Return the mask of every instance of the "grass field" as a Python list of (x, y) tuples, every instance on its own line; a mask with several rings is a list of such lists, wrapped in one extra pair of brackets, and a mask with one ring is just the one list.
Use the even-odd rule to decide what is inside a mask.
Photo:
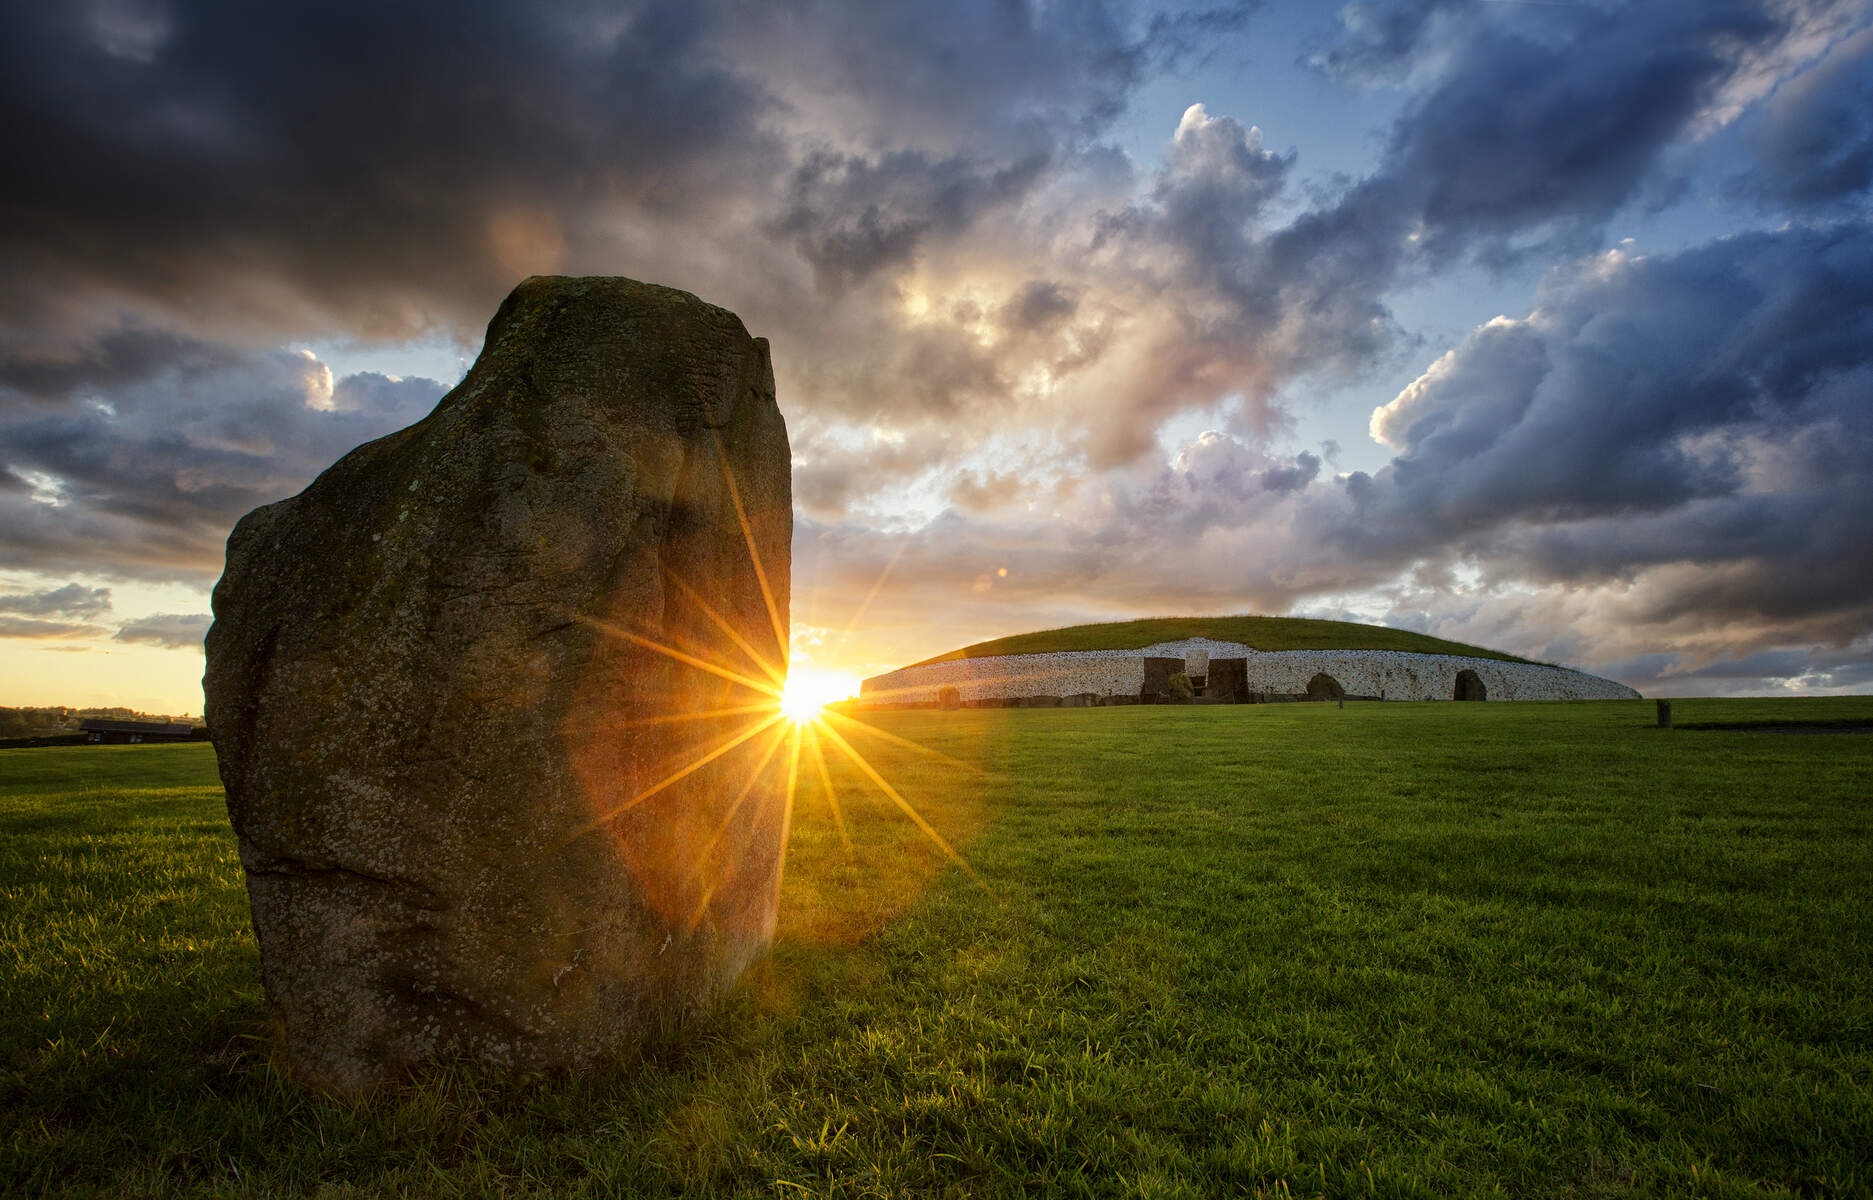
[(967, 658), (1069, 651), (1138, 649), (1155, 644), (1197, 637), (1240, 643), (1262, 651), (1321, 649), (1365, 649), (1468, 656), (1513, 662), (1530, 661), (1509, 654), (1400, 629), (1331, 620), (1244, 615), (1211, 617), (1166, 617), (1083, 625), (1019, 634), (978, 643), (911, 665), (918, 666)]
[[(963, 851), (993, 894), (945, 863), (844, 763), (831, 776), (855, 843), (848, 861), (818, 785), (802, 792), (776, 951), (721, 1017), (604, 1072), (500, 1082), (454, 1067), (403, 1093), (350, 1109), (296, 1092), (271, 1069), (240, 875), (207, 746), (33, 748), (0, 753), (0, 1156), (0, 1194), (988, 1196), (1809, 1196), (1873, 1194), (1873, 736), (1654, 728), (1649, 703), (1365, 704), (902, 712), (872, 718), (969, 766), (855, 734), (854, 741)], [(1873, 721), (1873, 701), (1677, 702), (1678, 723)]]

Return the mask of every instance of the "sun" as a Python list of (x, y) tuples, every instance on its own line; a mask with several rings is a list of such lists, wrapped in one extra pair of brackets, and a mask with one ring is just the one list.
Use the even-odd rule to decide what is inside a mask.
[(860, 682), (853, 676), (795, 666), (789, 673), (782, 688), (779, 703), (782, 713), (796, 724), (806, 724), (816, 719), (825, 705), (857, 695)]

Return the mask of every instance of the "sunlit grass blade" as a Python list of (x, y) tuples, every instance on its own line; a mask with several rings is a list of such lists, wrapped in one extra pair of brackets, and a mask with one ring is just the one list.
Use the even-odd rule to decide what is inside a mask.
[(819, 723), (815, 722), (805, 726), (811, 738), (810, 749), (816, 768), (816, 772), (822, 788), (849, 867), (856, 867), (856, 857), (854, 845), (844, 818), (840, 802), (826, 762), (817, 727)]
[[(708, 841), (690, 865), (690, 874), (693, 879), (705, 872), (715, 851), (749, 796), (766, 771), (775, 754), (786, 739), (788, 730), (784, 727), (777, 730), (763, 751), (759, 760), (750, 771)], [(704, 889), (690, 918), (690, 929), (694, 929), (699, 923), (723, 876), (717, 873), (713, 882)]]
[(780, 856), (782, 878), (784, 878), (786, 854), (798, 788), (800, 759), (805, 726), (794, 722), (789, 730), (790, 736), (789, 761), (787, 769)]
[(820, 715), (824, 718), (864, 730), (867, 734), (900, 746), (935, 758), (957, 767), (985, 777), (994, 778), (999, 776), (980, 767), (930, 747), (885, 730), (871, 723), (829, 708), (822, 710)]
[(816, 725), (884, 795), (888, 797), (953, 862), (986, 892), (993, 893), (986, 882), (910, 803), (842, 736), (825, 721), (815, 721)]

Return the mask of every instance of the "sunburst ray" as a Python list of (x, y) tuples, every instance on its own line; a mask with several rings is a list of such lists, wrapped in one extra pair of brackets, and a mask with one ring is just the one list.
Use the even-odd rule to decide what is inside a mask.
[(693, 760), (637, 794), (627, 801), (610, 809), (576, 830), (562, 842), (562, 846), (596, 830), (674, 784), (781, 722), (784, 718), (776, 711), (773, 715), (755, 724), (709, 752)]
[(603, 631), (692, 667), (708, 672), (729, 681), (773, 697), (778, 701), (780, 690), (775, 686), (723, 667), (612, 623), (592, 618), (583, 618)]
[[(755, 786), (766, 772), (770, 763), (787, 735), (787, 730), (783, 728), (777, 730), (724, 813), (722, 819), (691, 865), (690, 878), (694, 879), (705, 872), (715, 851)], [(689, 922), (689, 928), (693, 931), (699, 923), (722, 878), (720, 873), (703, 888)]]
[(849, 830), (844, 819), (836, 788), (833, 784), (820, 739), (817, 721), (805, 726), (811, 738), (810, 748), (818, 777), (827, 799), (829, 809), (843, 848), (848, 867), (856, 869), (856, 854)]
[(729, 496), (749, 552), (750, 561), (773, 627), (777, 647), (783, 657), (787, 654), (790, 641), (786, 623), (781, 616), (744, 507), (734, 473), (718, 431), (715, 435), (715, 443)]
[(881, 792), (888, 798), (936, 845), (962, 870), (987, 893), (994, 895), (987, 883), (930, 823), (877, 771), (875, 767), (826, 721), (815, 721), (816, 725)]
[(957, 767), (987, 778), (1000, 778), (997, 774), (915, 741), (887, 731), (877, 726), (853, 716), (830, 709), (824, 709), (820, 714), (821, 718), (864, 730), (868, 734), (905, 748), (931, 756)]
[(665, 576), (720, 629), (767, 676), (776, 687), (783, 686), (786, 673), (772, 664), (727, 621), (697, 592), (672, 570), (666, 567)]

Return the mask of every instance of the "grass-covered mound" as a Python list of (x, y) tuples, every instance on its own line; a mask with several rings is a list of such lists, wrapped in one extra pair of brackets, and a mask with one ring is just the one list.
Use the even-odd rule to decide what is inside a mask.
[(1377, 650), (1466, 656), (1521, 663), (1530, 661), (1509, 654), (1410, 631), (1351, 622), (1299, 618), (1239, 615), (1198, 617), (1164, 617), (1081, 625), (1019, 634), (980, 642), (912, 665), (919, 666), (960, 659), (1010, 655), (1105, 650), (1128, 650), (1196, 637), (1240, 643), (1261, 651), (1316, 650)]
[(893, 712), (840, 730), (978, 871), (987, 892), (957, 869), (843, 756), (802, 768), (775, 951), (713, 1022), (609, 1069), (506, 1082), (455, 1068), (357, 1108), (302, 1095), (273, 1074), (241, 874), (209, 746), (35, 748), (0, 755), (0, 1195), (929, 1197), (974, 1196), (1794, 1197), (1868, 1195), (1873, 1082), (1873, 735), (1759, 733), (1873, 721), (1873, 699), (1678, 702), (1679, 730), (1657, 730), (1650, 704), (1359, 704)]

